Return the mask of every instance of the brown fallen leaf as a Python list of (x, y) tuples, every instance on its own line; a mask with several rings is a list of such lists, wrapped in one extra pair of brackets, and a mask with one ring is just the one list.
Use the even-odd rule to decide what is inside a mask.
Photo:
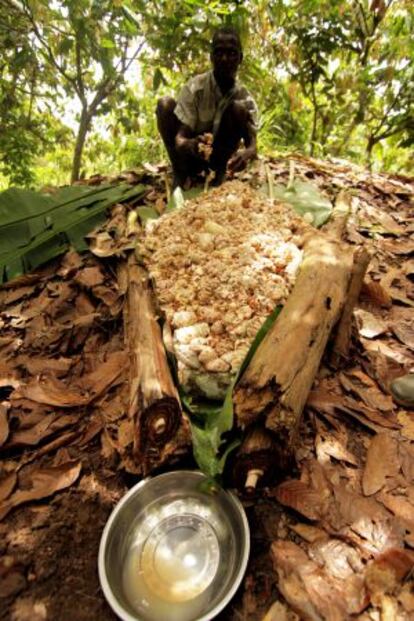
[(13, 448), (19, 446), (34, 446), (51, 435), (76, 423), (79, 419), (79, 415), (68, 415), (46, 414), (42, 418), (37, 424), (27, 429), (18, 430), (12, 433), (10, 438), (5, 448)]
[(134, 442), (134, 420), (126, 418), (120, 424), (118, 428), (118, 440), (119, 446), (123, 449)]
[(26, 285), (28, 286), (17, 287), (13, 289), (8, 290), (4, 288), (0, 293), (0, 307), (3, 307), (18, 301), (29, 296), (33, 294), (35, 289), (34, 286)]
[(414, 244), (412, 240), (408, 239), (403, 239), (399, 238), (396, 240), (391, 240), (385, 239), (381, 240), (381, 247), (385, 250), (395, 255), (408, 255), (414, 253)]
[(365, 359), (362, 361), (363, 367), (369, 376), (376, 381), (385, 393), (390, 393), (390, 386), (393, 380), (402, 375), (404, 375), (407, 370), (405, 366), (389, 358), (380, 352), (365, 352)]
[(336, 411), (345, 413), (359, 421), (363, 425), (376, 432), (380, 432), (383, 427), (393, 429), (399, 429), (400, 425), (395, 419), (394, 413), (387, 416), (385, 416), (377, 412), (377, 410), (369, 407), (348, 396), (346, 397), (334, 393), (329, 386), (326, 387), (322, 385), (316, 389), (311, 391), (308, 397), (307, 406), (320, 412), (330, 415), (335, 415)]
[(270, 608), (265, 615), (260, 621), (292, 621), (291, 613), (285, 604), (279, 601), (277, 601), (272, 604)]
[(121, 395), (118, 394), (109, 399), (105, 398), (102, 400), (97, 402), (96, 404), (99, 408), (101, 416), (102, 416), (106, 423), (115, 422), (126, 414), (128, 409), (128, 405), (127, 400), (124, 402)]
[(409, 484), (414, 483), (414, 444), (407, 442), (400, 442), (399, 446), (399, 450), (401, 463), (401, 468), (404, 476), (406, 480)]
[(114, 240), (108, 232), (104, 231), (103, 232), (92, 234), (86, 235), (90, 242), (89, 250), (97, 257), (102, 258), (112, 256), (118, 253), (118, 248), (114, 246)]
[(356, 368), (346, 373), (340, 373), (340, 381), (342, 385), (346, 390), (355, 394), (370, 408), (384, 412), (388, 412), (393, 410), (395, 406), (391, 396), (383, 393), (375, 382), (359, 368)]
[(289, 529), (292, 530), (309, 543), (313, 543), (319, 540), (324, 540), (329, 538), (328, 534), (322, 529), (315, 526), (301, 523), (293, 525), (289, 525)]
[(367, 496), (374, 494), (383, 488), (388, 477), (393, 477), (397, 475), (400, 469), (400, 464), (398, 454), (398, 442), (388, 433), (381, 433), (372, 438), (367, 453), (367, 458), (362, 481), (363, 492)]
[(75, 304), (76, 312), (81, 315), (90, 315), (95, 312), (96, 308), (92, 301), (90, 296), (84, 291), (80, 291), (76, 298)]
[(414, 553), (407, 550), (391, 548), (384, 553), (375, 558), (368, 566), (365, 573), (365, 582), (372, 599), (374, 602), (378, 601), (378, 596), (384, 594), (390, 594), (394, 593), (396, 588), (412, 570), (414, 566)]
[[(347, 543), (336, 538), (328, 538), (316, 541), (313, 545), (309, 546), (308, 553), (309, 557), (319, 565), (323, 567), (326, 572), (333, 577), (345, 580), (356, 578), (355, 572), (360, 573), (364, 572), (365, 566), (360, 553), (352, 546)], [(360, 588), (362, 585), (362, 576), (359, 576), (358, 581)]]
[(380, 433), (381, 428), (399, 429), (400, 425), (395, 419), (395, 415), (386, 416), (377, 412), (377, 410), (366, 406), (362, 403), (356, 401), (350, 397), (345, 397), (342, 404), (337, 408), (342, 412), (344, 412), (355, 418), (364, 425)]
[(8, 413), (8, 409), (2, 404), (0, 404), (0, 447), (4, 444), (7, 439), (9, 434)]
[(358, 465), (358, 461), (354, 455), (349, 451), (344, 444), (343, 439), (339, 434), (335, 434), (332, 430), (324, 430), (320, 429), (315, 440), (315, 446), (318, 460), (323, 464), (326, 463), (330, 463), (330, 458), (333, 458), (339, 461), (343, 461), (355, 466)]
[(285, 599), (294, 610), (300, 614), (303, 619), (315, 621), (347, 621), (351, 614), (360, 612), (366, 607), (368, 600), (361, 577), (355, 576), (356, 580), (343, 580), (337, 579), (326, 572), (316, 563), (308, 558), (306, 554), (299, 546), (289, 541), (276, 541), (271, 546), (274, 568), (278, 575), (278, 587)]
[(105, 276), (100, 266), (98, 265), (92, 267), (87, 267), (82, 269), (78, 271), (74, 279), (78, 283), (87, 288), (91, 288), (104, 283), (105, 279)]
[(376, 305), (380, 307), (391, 308), (392, 304), (392, 299), (388, 292), (384, 288), (381, 284), (375, 281), (371, 280), (365, 280), (362, 285), (361, 292), (361, 298), (365, 298)]
[(384, 333), (388, 330), (388, 324), (382, 319), (369, 312), (362, 309), (354, 309), (354, 316), (356, 319), (359, 334), (363, 337), (367, 338), (372, 339)]
[(94, 437), (100, 433), (103, 428), (103, 421), (95, 417), (91, 419), (85, 430), (82, 435), (79, 441), (77, 442), (78, 446), (86, 446)]
[(360, 217), (360, 228), (371, 230), (375, 232), (384, 233), (395, 235), (400, 235), (405, 233), (404, 228), (397, 223), (393, 217), (374, 205), (364, 202)]
[(85, 405), (90, 401), (89, 395), (81, 394), (80, 390), (74, 390), (69, 388), (62, 382), (51, 376), (30, 380), (25, 384), (20, 384), (18, 391), (14, 393), (14, 397), (25, 397), (29, 399), (40, 403), (52, 405), (65, 408)]
[(121, 374), (126, 372), (127, 366), (128, 355), (126, 351), (117, 351), (108, 353), (105, 361), (100, 364), (98, 368), (90, 373), (83, 376), (78, 383), (82, 391), (87, 391), (90, 396), (90, 400), (95, 399), (107, 390), (110, 386), (114, 384)]
[(4, 500), (9, 497), (13, 490), (16, 484), (17, 480), (17, 476), (16, 472), (11, 472), (0, 480), (0, 502)]
[(79, 476), (81, 469), (81, 461), (71, 461), (55, 467), (43, 468), (39, 468), (31, 473), (29, 479), (30, 489), (19, 489), (13, 493), (10, 497), (0, 503), (0, 520), (4, 518), (12, 509), (24, 503), (34, 500), (38, 500), (49, 496), (60, 490), (70, 486), (76, 481)]
[(391, 267), (391, 269), (382, 277), (380, 282), (382, 287), (386, 290), (388, 294), (392, 299), (403, 303), (408, 306), (414, 306), (414, 301), (407, 298), (405, 289), (407, 284), (403, 268)]
[(78, 253), (74, 251), (70, 251), (63, 256), (60, 266), (57, 272), (58, 275), (66, 278), (71, 276), (76, 273), (77, 269), (82, 265), (82, 257)]
[(44, 358), (40, 356), (34, 356), (22, 355), (17, 357), (16, 362), (19, 366), (23, 366), (31, 375), (40, 375), (44, 373), (54, 374), (57, 377), (65, 376), (68, 372), (73, 364), (73, 360), (70, 358), (61, 357), (57, 358)]
[(396, 516), (409, 524), (412, 529), (414, 529), (414, 506), (409, 501), (406, 496), (397, 495), (393, 495), (389, 493), (381, 492), (376, 498)]
[(401, 433), (409, 440), (414, 441), (414, 412), (400, 411), (397, 415), (398, 422), (401, 426)]
[(328, 509), (330, 501), (330, 491), (327, 486), (324, 493), (314, 489), (305, 483), (299, 480), (286, 481), (277, 486), (275, 493), (276, 498), (280, 503), (297, 511), (306, 517), (311, 520), (319, 520), (324, 516)]
[(72, 443), (79, 437), (80, 433), (78, 430), (73, 430), (69, 431), (66, 431), (60, 434), (55, 438), (34, 451), (31, 451), (25, 454), (21, 461), (21, 464), (26, 464), (30, 463), (51, 452), (55, 451), (55, 450)]
[(335, 502), (331, 506), (329, 511), (324, 517), (322, 525), (333, 533), (339, 533), (357, 544), (359, 548), (369, 554), (378, 554), (391, 547), (401, 547), (402, 537), (399, 526), (382, 504), (372, 497), (363, 497), (340, 486), (334, 486), (334, 493)]
[(102, 285), (94, 286), (92, 290), (93, 295), (99, 299), (107, 306), (108, 306), (112, 315), (116, 315), (120, 311), (122, 307), (122, 300), (121, 300), (118, 292), (109, 287)]
[(375, 354), (379, 353), (393, 361), (398, 364), (405, 365), (412, 365), (412, 358), (406, 353), (402, 347), (398, 348), (397, 343), (392, 343), (392, 347), (388, 344), (380, 340), (374, 340), (372, 341), (367, 339), (361, 338), (361, 343), (366, 352), (371, 352)]
[(20, 381), (17, 377), (16, 373), (11, 371), (8, 373), (4, 373), (0, 374), (0, 388), (6, 387), (10, 387), (17, 388), (20, 386)]
[(391, 327), (394, 333), (401, 342), (414, 351), (414, 321), (401, 321), (400, 322), (391, 324)]
[(398, 600), (404, 609), (406, 613), (414, 613), (414, 593), (412, 590), (412, 585), (409, 583), (403, 586), (403, 590), (398, 594)]

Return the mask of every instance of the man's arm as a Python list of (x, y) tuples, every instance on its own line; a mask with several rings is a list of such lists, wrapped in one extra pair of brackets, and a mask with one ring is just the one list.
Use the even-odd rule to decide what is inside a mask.
[(198, 148), (198, 144), (199, 142), (198, 137), (194, 137), (194, 133), (189, 126), (182, 123), (179, 128), (175, 138), (175, 145), (178, 153), (189, 156), (201, 158)]
[(244, 168), (249, 161), (257, 157), (257, 132), (253, 123), (247, 123), (245, 134), (243, 137), (245, 148), (243, 151), (237, 151), (229, 161), (228, 165), (231, 171), (235, 172)]

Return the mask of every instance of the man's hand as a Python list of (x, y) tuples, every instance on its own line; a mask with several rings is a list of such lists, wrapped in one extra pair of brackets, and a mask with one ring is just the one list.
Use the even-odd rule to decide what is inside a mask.
[(231, 172), (236, 172), (245, 168), (248, 162), (256, 156), (256, 149), (253, 150), (248, 148), (241, 151), (237, 151), (231, 158), (228, 163), (228, 166)]
[(178, 152), (189, 157), (199, 160), (204, 160), (203, 156), (199, 149), (199, 137), (190, 137), (186, 135), (187, 131), (184, 129), (177, 133), (176, 140), (176, 147)]

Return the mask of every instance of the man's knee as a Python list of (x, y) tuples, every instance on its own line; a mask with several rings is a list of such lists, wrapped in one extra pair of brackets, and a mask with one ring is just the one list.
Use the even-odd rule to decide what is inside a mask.
[(176, 104), (176, 100), (169, 96), (164, 96), (158, 100), (156, 108), (156, 114), (158, 118), (165, 118), (170, 116), (174, 111)]

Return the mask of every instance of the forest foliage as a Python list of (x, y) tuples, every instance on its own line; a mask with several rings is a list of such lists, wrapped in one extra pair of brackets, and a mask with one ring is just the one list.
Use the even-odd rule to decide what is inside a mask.
[(209, 42), (214, 29), (223, 24), (236, 26), (241, 34), (246, 55), (239, 75), (257, 99), (260, 112), (259, 146), (263, 152), (295, 150), (319, 157), (345, 158), (384, 170), (413, 173), (414, 166), (414, 13), (411, 0), (181, 0), (53, 0), (0, 0), (0, 185), (16, 184), (28, 187), (67, 182), (97, 171), (111, 173), (166, 157), (156, 129), (154, 110), (158, 96), (176, 93), (188, 77), (209, 67)]

